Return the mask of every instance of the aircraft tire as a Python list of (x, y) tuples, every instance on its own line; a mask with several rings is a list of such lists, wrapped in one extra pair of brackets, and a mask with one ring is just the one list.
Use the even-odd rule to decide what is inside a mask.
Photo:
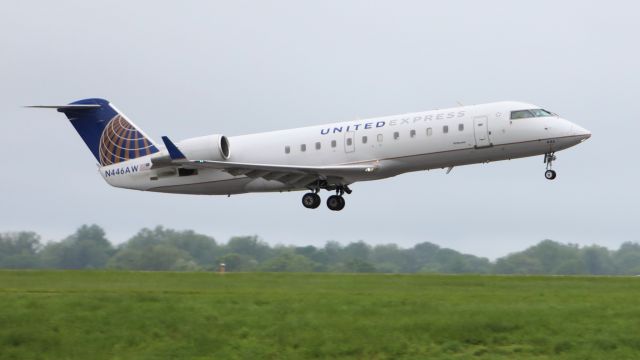
[(341, 196), (337, 195), (333, 195), (328, 198), (327, 199), (326, 203), (328, 208), (333, 211), (339, 211), (343, 209), (345, 205), (345, 201), (344, 200)]
[(302, 198), (302, 203), (305, 208), (314, 209), (318, 207), (320, 205), (321, 201), (320, 197), (317, 193), (309, 192), (311, 193), (306, 193)]
[(553, 170), (548, 170), (546, 171), (545, 172), (545, 178), (548, 180), (553, 180), (555, 179), (557, 175), (555, 171)]

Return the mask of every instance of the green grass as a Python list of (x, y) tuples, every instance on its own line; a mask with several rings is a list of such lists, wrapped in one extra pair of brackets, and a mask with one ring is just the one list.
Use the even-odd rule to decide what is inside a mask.
[(304, 358), (411, 359), (638, 359), (640, 355), (640, 278), (622, 277), (445, 276), (431, 275), (261, 274), (77, 271), (0, 271), (0, 359), (158, 359), (181, 358), (210, 359), (297, 359)]

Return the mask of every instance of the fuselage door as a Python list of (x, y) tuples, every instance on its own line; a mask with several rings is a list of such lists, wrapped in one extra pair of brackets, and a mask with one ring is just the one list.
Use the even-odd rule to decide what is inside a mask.
[(345, 134), (345, 151), (346, 153), (350, 153), (355, 151), (355, 132), (351, 131), (347, 131)]
[(489, 139), (488, 116), (478, 116), (474, 118), (474, 132), (476, 147), (486, 147), (491, 146), (490, 137)]

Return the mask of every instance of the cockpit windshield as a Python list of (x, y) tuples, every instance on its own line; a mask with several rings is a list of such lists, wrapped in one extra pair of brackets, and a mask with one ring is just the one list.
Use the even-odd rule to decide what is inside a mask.
[(555, 116), (555, 114), (543, 109), (531, 109), (527, 110), (524, 110), (512, 111), (510, 116), (511, 120), (538, 117), (544, 117)]

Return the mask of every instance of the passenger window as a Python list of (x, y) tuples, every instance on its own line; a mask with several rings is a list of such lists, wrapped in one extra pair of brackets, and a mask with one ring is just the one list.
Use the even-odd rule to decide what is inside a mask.
[(461, 131), (465, 130), (464, 129), (464, 124), (459, 124), (458, 126), (458, 130)]
[(443, 133), (446, 133), (444, 134), (448, 133), (449, 128), (448, 127), (446, 124), (444, 127), (443, 125)]
[(426, 132), (427, 136), (431, 136), (432, 134), (432, 128), (430, 127), (428, 128), (427, 128)]
[(289, 152), (291, 151), (290, 146), (285, 146), (285, 153), (287, 154), (291, 153)]
[(320, 142), (316, 142), (315, 145), (316, 150), (320, 150), (321, 148), (321, 144)]
[(331, 147), (334, 148), (335, 148), (337, 144), (336, 140), (332, 140), (331, 143)]
[(300, 150), (303, 152), (307, 151), (306, 150), (306, 144), (301, 144), (300, 146)]
[(399, 132), (394, 132), (393, 136), (395, 137), (393, 138), (397, 140), (399, 137)]
[(353, 143), (353, 139), (351, 138), (347, 138), (346, 140), (346, 144), (349, 146), (351, 146)]
[(367, 136), (362, 136), (362, 143), (365, 144), (366, 144), (368, 140)]
[(416, 130), (410, 130), (410, 136), (411, 138), (415, 137), (416, 133)]
[(381, 143), (383, 140), (383, 134), (378, 134), (377, 137), (377, 141)]

